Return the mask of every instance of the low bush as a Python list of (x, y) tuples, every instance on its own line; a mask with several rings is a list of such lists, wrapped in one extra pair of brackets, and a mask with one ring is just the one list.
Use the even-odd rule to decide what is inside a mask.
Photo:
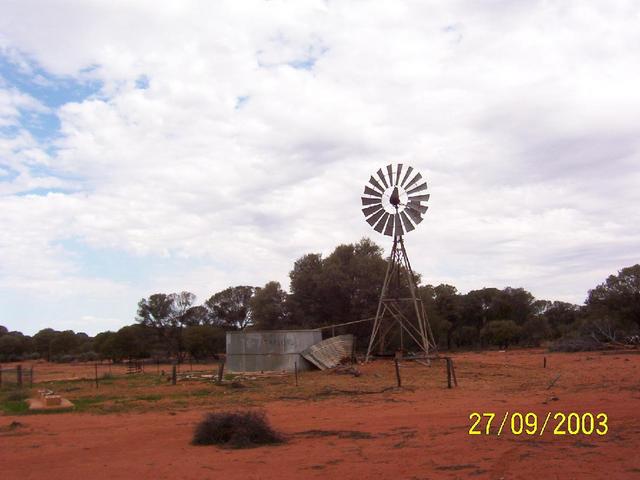
[(255, 411), (241, 411), (237, 412), (210, 413), (206, 415), (203, 421), (198, 424), (195, 430), (192, 445), (216, 445), (226, 448), (250, 448), (268, 444), (276, 444), (284, 442), (284, 437), (273, 429), (269, 424), (264, 413)]

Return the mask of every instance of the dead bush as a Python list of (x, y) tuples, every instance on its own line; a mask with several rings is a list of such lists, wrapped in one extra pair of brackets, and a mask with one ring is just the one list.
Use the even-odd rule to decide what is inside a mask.
[(226, 448), (251, 448), (268, 444), (276, 444), (284, 442), (284, 437), (273, 429), (269, 424), (264, 413), (257, 411), (241, 411), (235, 412), (210, 413), (197, 425), (192, 442), (195, 445), (216, 445)]

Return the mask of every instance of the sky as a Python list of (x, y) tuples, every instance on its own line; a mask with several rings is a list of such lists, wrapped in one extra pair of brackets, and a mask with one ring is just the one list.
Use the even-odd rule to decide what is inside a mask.
[(404, 239), (413, 266), (429, 284), (451, 283), (461, 292), (484, 287), (525, 287), (538, 298), (583, 303), (589, 290), (623, 267), (637, 263), (640, 252), (640, 3), (633, 1), (277, 1), (211, 1), (5, 0), (0, 7), (0, 325), (30, 334), (47, 327), (95, 333), (133, 323), (138, 300), (158, 292), (192, 291), (200, 301), (231, 285), (261, 285), (275, 279), (288, 289), (288, 274), (297, 258), (312, 251), (327, 255), (338, 245), (369, 237), (389, 251), (390, 239), (372, 230), (360, 212), (362, 188), (374, 171), (391, 163), (410, 164), (427, 178), (431, 198), (425, 220)]

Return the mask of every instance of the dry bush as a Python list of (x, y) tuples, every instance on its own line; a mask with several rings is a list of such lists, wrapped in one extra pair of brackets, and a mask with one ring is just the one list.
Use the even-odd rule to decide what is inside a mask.
[(227, 448), (250, 448), (268, 444), (276, 444), (284, 442), (284, 437), (273, 429), (269, 424), (264, 413), (255, 411), (241, 411), (237, 412), (210, 413), (197, 425), (192, 442), (195, 445), (216, 445)]

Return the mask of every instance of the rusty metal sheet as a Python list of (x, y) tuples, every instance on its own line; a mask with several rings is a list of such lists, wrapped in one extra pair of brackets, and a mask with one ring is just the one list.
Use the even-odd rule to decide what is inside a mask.
[(345, 359), (351, 357), (353, 353), (354, 335), (341, 335), (332, 337), (315, 344), (309, 347), (301, 353), (304, 358), (322, 370), (333, 368), (339, 365)]

